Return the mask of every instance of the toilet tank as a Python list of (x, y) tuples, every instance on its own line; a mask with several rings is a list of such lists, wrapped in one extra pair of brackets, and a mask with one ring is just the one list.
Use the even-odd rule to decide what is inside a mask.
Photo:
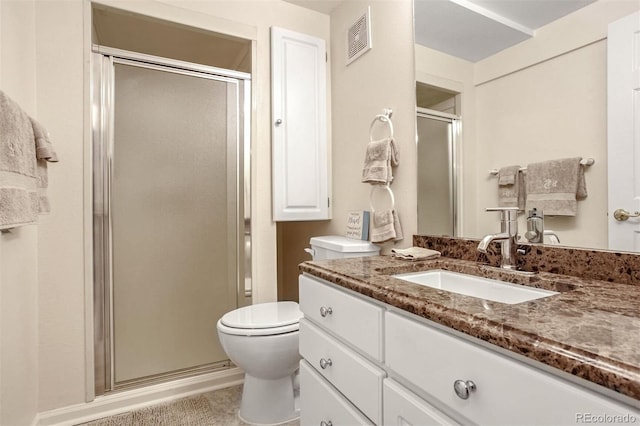
[(312, 256), (313, 260), (335, 259), (344, 258), (372, 256), (379, 254), (380, 248), (377, 246), (367, 241), (348, 238), (341, 236), (319, 236), (310, 238), (311, 249), (306, 249)]

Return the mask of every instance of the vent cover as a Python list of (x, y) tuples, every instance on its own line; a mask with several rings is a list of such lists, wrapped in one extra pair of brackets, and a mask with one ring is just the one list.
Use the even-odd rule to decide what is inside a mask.
[(367, 8), (367, 11), (348, 29), (347, 38), (347, 66), (356, 59), (371, 49), (371, 41), (370, 8)]

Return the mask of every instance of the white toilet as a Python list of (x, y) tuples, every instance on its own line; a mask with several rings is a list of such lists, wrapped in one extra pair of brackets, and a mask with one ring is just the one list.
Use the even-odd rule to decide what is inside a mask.
[[(222, 346), (230, 360), (245, 372), (245, 378), (239, 416), (244, 422), (259, 425), (274, 425), (287, 422), (300, 416), (294, 396), (295, 373), (298, 368), (300, 357), (298, 350), (299, 320), (302, 316), (296, 302), (284, 301), (246, 306), (227, 313), (217, 323), (218, 336)], [(312, 254), (314, 260), (369, 256), (378, 254), (380, 248), (366, 241), (350, 239), (339, 236), (314, 237), (310, 241), (311, 249), (305, 249)]]

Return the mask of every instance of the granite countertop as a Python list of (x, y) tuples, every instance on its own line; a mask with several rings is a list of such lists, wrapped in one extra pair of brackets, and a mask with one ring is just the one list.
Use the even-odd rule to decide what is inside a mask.
[[(477, 338), (605, 387), (623, 395), (623, 400), (640, 408), (640, 287), (542, 272), (529, 276), (525, 276), (482, 265), (475, 262), (442, 257), (434, 260), (407, 262), (386, 256), (303, 262), (299, 270)], [(512, 305), (478, 299), (414, 284), (394, 278), (390, 275), (431, 269), (442, 269), (506, 281), (561, 292), (554, 296)]]

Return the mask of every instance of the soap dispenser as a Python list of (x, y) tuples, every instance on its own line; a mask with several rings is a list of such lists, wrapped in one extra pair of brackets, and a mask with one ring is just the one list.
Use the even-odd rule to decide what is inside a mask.
[(531, 210), (529, 210), (529, 214), (527, 218), (527, 232), (524, 234), (527, 240), (532, 243), (544, 243), (544, 219), (543, 212), (536, 209), (538, 208), (534, 208)]

